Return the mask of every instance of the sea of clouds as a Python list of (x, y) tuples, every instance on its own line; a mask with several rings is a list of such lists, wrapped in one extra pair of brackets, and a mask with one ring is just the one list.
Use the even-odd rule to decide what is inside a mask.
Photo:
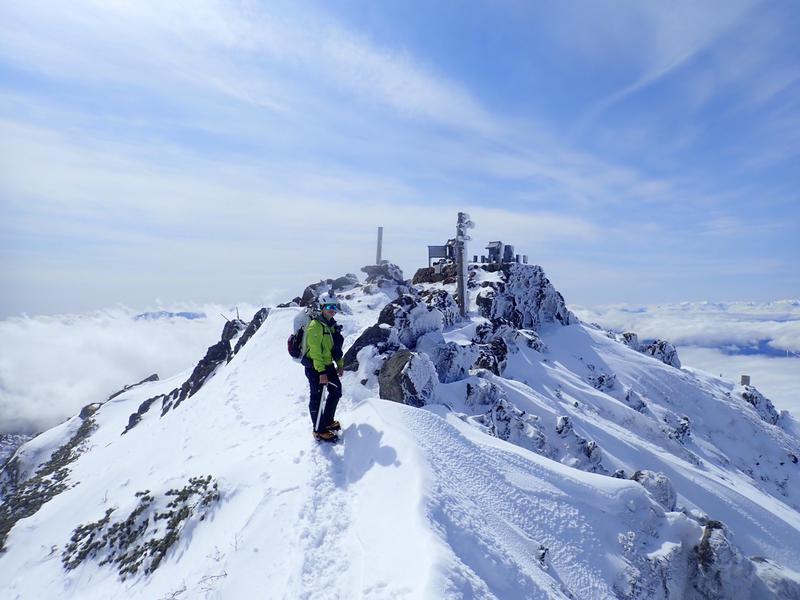
[[(102, 401), (125, 386), (138, 382), (154, 373), (163, 379), (193, 368), (209, 346), (219, 341), (225, 319), (236, 317), (236, 308), (212, 304), (162, 307), (143, 312), (120, 306), (82, 314), (9, 318), (0, 322), (0, 337), (3, 341), (3, 349), (0, 353), (0, 433), (35, 433), (51, 427), (74, 415), (86, 404)], [(238, 308), (241, 318), (249, 321), (259, 306), (240, 304)], [(147, 319), (139, 317), (145, 312), (150, 312)], [(191, 313), (179, 316), (168, 313)]]
[[(122, 306), (76, 315), (16, 317), (0, 321), (0, 339), (4, 340), (0, 360), (0, 433), (34, 433), (53, 426), (77, 413), (84, 405), (105, 400), (111, 394), (156, 372), (163, 379), (192, 369), (208, 347), (218, 341), (226, 318), (235, 317), (234, 306), (185, 304), (138, 311)], [(620, 331), (635, 331), (641, 339), (665, 338), (676, 344), (682, 364), (738, 381), (740, 374), (750, 374), (753, 384), (780, 408), (800, 414), (800, 300), (765, 303), (687, 303), (652, 306), (619, 305), (588, 308), (570, 307), (582, 320)], [(239, 304), (240, 317), (248, 321), (260, 306)], [(144, 312), (195, 313), (203, 316), (155, 314), (148, 318), (136, 318)]]
[(767, 303), (737, 302), (724, 303), (692, 302), (662, 305), (613, 305), (594, 307), (569, 307), (585, 322), (595, 322), (608, 329), (637, 332), (641, 340), (659, 338), (668, 340), (676, 345), (682, 365), (699, 369), (738, 382), (742, 374), (750, 375), (752, 384), (773, 401), (777, 407), (800, 415), (800, 300), (783, 300)]

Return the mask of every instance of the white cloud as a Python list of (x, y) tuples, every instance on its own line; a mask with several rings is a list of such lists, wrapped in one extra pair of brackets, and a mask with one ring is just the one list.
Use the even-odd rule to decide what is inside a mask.
[(800, 359), (775, 357), (731, 355), (712, 348), (702, 348), (694, 346), (683, 346), (678, 349), (682, 364), (706, 371), (715, 376), (720, 376), (731, 381), (739, 382), (741, 375), (750, 375), (752, 384), (770, 399), (779, 410), (788, 410), (796, 416), (800, 414), (800, 377), (798, 373)]
[(582, 307), (570, 307), (584, 321), (598, 323), (607, 328), (638, 333), (640, 339), (665, 338), (677, 346), (682, 363), (737, 382), (741, 374), (751, 374), (753, 384), (769, 397), (781, 408), (800, 413), (800, 300), (786, 300), (767, 303), (734, 302), (728, 303), (690, 302), (665, 305), (618, 305), (588, 308)]
[[(75, 414), (85, 405), (105, 400), (109, 395), (154, 373), (164, 379), (191, 368), (204, 356), (207, 347), (219, 341), (224, 321), (221, 312), (232, 318), (234, 313), (231, 307), (215, 305), (176, 305), (157, 309), (180, 311), (198, 311), (206, 313), (206, 319), (133, 320), (136, 312), (124, 307), (111, 308), (87, 314), (13, 318), (0, 321), (0, 335), (7, 350), (0, 355), (0, 432), (18, 431), (31, 433), (49, 428)], [(249, 319), (257, 307), (240, 305), (241, 318)]]
[(677, 304), (636, 306), (616, 305), (586, 308), (582, 307), (572, 308), (583, 320), (597, 322), (605, 326), (620, 330), (634, 331), (647, 338), (666, 338), (677, 344), (718, 348), (728, 346), (751, 347), (763, 340), (770, 340), (769, 346), (780, 351), (800, 352), (800, 300), (788, 300), (768, 303), (755, 303), (735, 302), (729, 303), (689, 302)]

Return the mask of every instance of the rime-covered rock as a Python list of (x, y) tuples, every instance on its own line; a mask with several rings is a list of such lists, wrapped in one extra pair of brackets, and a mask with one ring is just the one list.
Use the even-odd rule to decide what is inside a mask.
[(639, 345), (639, 351), (655, 358), (666, 364), (674, 367), (680, 369), (681, 365), (676, 348), (670, 342), (663, 340), (655, 340), (655, 341)]
[(384, 352), (391, 346), (390, 339), (392, 331), (391, 327), (385, 324), (377, 324), (369, 327), (361, 333), (354, 343), (348, 348), (343, 357), (344, 369), (348, 371), (357, 371), (359, 367), (359, 363), (357, 357), (360, 350), (368, 346), (375, 346), (379, 352)]
[(778, 423), (780, 416), (771, 401), (760, 393), (754, 386), (741, 386), (742, 388), (740, 395), (757, 413), (761, 419), (773, 425)]
[(488, 411), (482, 415), (474, 418), (474, 422), (485, 429), (489, 434), (530, 450), (541, 453), (546, 443), (546, 438), (539, 423), (539, 419), (536, 415), (527, 414), (503, 397), (499, 397), (492, 404)]
[(451, 262), (445, 264), (440, 267), (426, 267), (418, 269), (412, 279), (412, 284), (417, 285), (425, 283), (451, 283), (455, 282), (457, 274), (457, 269), (455, 264)]
[(634, 350), (639, 351), (640, 349), (640, 345), (637, 333), (626, 332), (621, 334), (621, 341), (626, 345)]
[(428, 332), (435, 331), (442, 332), (443, 316), (440, 311), (418, 301), (411, 295), (405, 294), (385, 306), (379, 316), (378, 323), (391, 326), (396, 332), (398, 341), (410, 349), (414, 349), (419, 338)]
[(567, 309), (563, 298), (547, 278), (540, 266), (513, 263), (502, 266), (503, 282), (484, 282), (485, 286), (478, 294), (476, 301), (481, 315), (491, 320), (502, 319), (517, 328), (538, 330), (543, 324), (553, 323), (564, 325), (579, 323), (578, 318)]
[(504, 339), (498, 338), (487, 344), (482, 344), (478, 346), (479, 352), (474, 364), (475, 368), (481, 368), (486, 369), (497, 375), (501, 375), (506, 365), (506, 361), (509, 351), (509, 347)]
[(433, 289), (431, 290), (425, 290), (420, 293), (420, 298), (429, 306), (440, 311), (443, 316), (443, 325), (447, 327), (451, 326), (461, 319), (460, 310), (458, 305), (454, 297), (444, 289)]
[(335, 279), (331, 283), (331, 290), (335, 292), (340, 292), (349, 290), (359, 285), (359, 280), (357, 275), (352, 273), (348, 273), (343, 276)]
[(667, 511), (674, 511), (676, 507), (677, 495), (670, 479), (662, 473), (648, 470), (637, 470), (631, 478), (641, 484), (662, 507)]
[(686, 596), (689, 600), (709, 599), (732, 600), (751, 600), (755, 598), (767, 598), (771, 596), (765, 585), (758, 579), (755, 565), (733, 545), (728, 538), (723, 524), (717, 521), (710, 521), (705, 525), (700, 543), (695, 547), (690, 557), (689, 572), (689, 589)]
[(440, 332), (432, 331), (417, 339), (417, 350), (428, 355), (434, 364), (437, 372), (438, 378), (441, 383), (449, 383), (461, 380), (467, 377), (479, 354), (479, 349), (475, 344), (464, 345), (453, 342), (445, 342)]
[(379, 389), (381, 398), (417, 407), (423, 406), (433, 399), (438, 380), (435, 367), (429, 358), (424, 354), (416, 353), (405, 350), (399, 350), (390, 357), (382, 366), (379, 376)]
[(396, 265), (392, 263), (384, 263), (379, 265), (369, 265), (362, 267), (361, 271), (367, 274), (366, 283), (373, 284), (382, 287), (403, 285), (406, 283), (401, 269)]

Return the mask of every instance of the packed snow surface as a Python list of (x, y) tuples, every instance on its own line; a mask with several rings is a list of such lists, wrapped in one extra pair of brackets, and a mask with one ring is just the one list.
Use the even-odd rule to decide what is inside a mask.
[[(11, 528), (0, 560), (1, 598), (190, 598), (379, 599), (680, 598), (692, 585), (691, 561), (698, 548), (729, 549), (729, 563), (715, 563), (722, 577), (741, 572), (741, 597), (777, 589), (788, 599), (799, 589), (792, 572), (800, 572), (800, 523), (797, 466), (787, 454), (797, 446), (797, 424), (786, 414), (776, 426), (741, 398), (742, 390), (704, 374), (667, 365), (564, 313), (564, 324), (542, 323), (535, 343), (513, 345), (500, 374), (478, 372), (437, 385), (434, 401), (420, 408), (380, 399), (368, 376), (377, 353), (362, 351), (360, 371), (344, 374), (345, 393), (336, 416), (344, 427), (338, 444), (322, 446), (311, 437), (306, 378), (284, 349), (298, 308), (277, 308), (228, 364), (221, 365), (196, 394), (163, 416), (155, 404), (129, 432), (121, 434), (143, 401), (178, 387), (190, 373), (138, 386), (105, 403), (91, 417), (95, 426), (68, 467), (65, 489)], [(143, 505), (155, 515), (190, 481), (209, 476), (217, 487), (202, 500), (186, 491), (186, 517), (158, 568), (121, 575), (106, 544), (65, 570), (64, 556), (78, 526), (93, 524), (106, 535)], [(348, 347), (395, 294), (372, 288), (353, 290), (341, 316)], [(83, 421), (77, 417), (21, 446), (15, 459), (28, 477), (78, 431)], [(441, 330), (442, 341), (466, 345), (484, 320), (477, 315)], [(147, 535), (165, 534), (163, 519), (138, 524)], [(470, 400), (467, 385), (493, 400), (490, 409)], [(724, 523), (725, 530), (703, 525), (714, 519)]]

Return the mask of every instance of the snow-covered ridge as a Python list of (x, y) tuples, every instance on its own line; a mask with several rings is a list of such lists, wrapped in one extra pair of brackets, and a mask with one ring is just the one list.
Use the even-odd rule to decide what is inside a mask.
[(58, 490), (34, 511), (11, 524), (0, 563), (2, 597), (157, 598), (161, 597), (392, 598), (791, 598), (800, 593), (799, 562), (798, 425), (791, 417), (769, 411), (769, 401), (756, 391), (683, 369), (631, 348), (619, 335), (577, 321), (539, 267), (521, 265), (497, 271), (473, 268), (470, 279), (471, 315), (461, 320), (454, 305), (449, 281), (411, 285), (394, 268), (373, 269), (365, 283), (352, 276), (320, 282), (296, 300), (305, 303), (337, 282), (349, 364), (339, 416), (345, 426), (341, 445), (317, 447), (309, 435), (305, 378), (284, 348), (297, 307), (291, 303), (256, 315), (248, 327), (232, 324), (192, 371), (134, 387), (21, 447), (13, 471), (3, 470), (8, 497), (0, 509), (0, 524), (8, 522), (9, 500), (29, 481)]

